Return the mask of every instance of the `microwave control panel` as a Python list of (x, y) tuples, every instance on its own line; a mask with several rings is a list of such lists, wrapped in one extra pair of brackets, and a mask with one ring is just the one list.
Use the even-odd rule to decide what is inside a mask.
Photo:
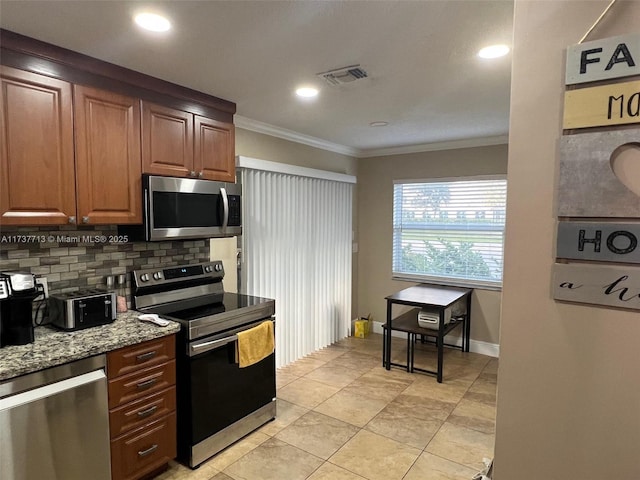
[(228, 195), (228, 221), (227, 226), (241, 226), (241, 197), (238, 195)]

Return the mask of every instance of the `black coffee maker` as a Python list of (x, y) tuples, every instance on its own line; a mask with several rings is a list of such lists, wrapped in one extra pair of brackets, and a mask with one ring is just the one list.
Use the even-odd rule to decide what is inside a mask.
[(35, 276), (29, 273), (19, 272), (0, 272), (0, 347), (11, 345), (24, 345), (34, 341), (32, 304), (34, 299), (40, 295), (36, 287)]

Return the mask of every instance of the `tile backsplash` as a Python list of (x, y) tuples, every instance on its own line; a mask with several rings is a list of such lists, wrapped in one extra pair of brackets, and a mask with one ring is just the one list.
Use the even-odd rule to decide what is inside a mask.
[[(119, 236), (115, 226), (63, 226), (59, 227), (2, 227), (0, 231), (0, 271), (28, 271), (38, 276), (46, 277), (50, 294), (69, 292), (85, 288), (106, 287), (106, 276), (124, 274), (133, 270), (156, 266), (168, 267), (187, 263), (196, 263), (209, 260), (209, 244), (207, 240), (153, 242), (129, 241), (127, 237)], [(130, 276), (127, 275), (126, 295), (130, 301)]]

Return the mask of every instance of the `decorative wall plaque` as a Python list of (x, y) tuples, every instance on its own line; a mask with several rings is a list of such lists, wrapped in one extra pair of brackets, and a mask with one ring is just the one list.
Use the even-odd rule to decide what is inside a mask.
[(606, 223), (584, 222), (559, 222), (557, 233), (557, 258), (625, 263), (640, 263), (640, 223)]
[(567, 48), (566, 74), (565, 81), (567, 85), (617, 78), (635, 75), (640, 75), (640, 33), (608, 38), (575, 45)]
[(618, 267), (598, 265), (564, 264), (556, 264), (554, 270), (553, 291), (554, 299), (559, 300), (596, 305), (609, 306), (640, 310), (640, 267)]
[(627, 129), (622, 130), (564, 136), (560, 139), (560, 169), (557, 210), (557, 216), (586, 217), (640, 218), (640, 198), (619, 181), (611, 168), (611, 156), (617, 148), (629, 144), (640, 145), (640, 129)]
[[(640, 197), (624, 184), (613, 171), (613, 162), (627, 157), (628, 149), (640, 147), (640, 128), (621, 127), (622, 129), (562, 136), (560, 143), (560, 161), (557, 203), (558, 217), (625, 218), (640, 218)], [(567, 264), (555, 263), (552, 287), (554, 300), (640, 310), (640, 266), (634, 265), (629, 266), (581, 263)], [(621, 223), (559, 221), (557, 232), (557, 258), (573, 260), (640, 264), (640, 223)], [(573, 89), (565, 92), (563, 128), (567, 130), (598, 127), (607, 127), (640, 123), (640, 81), (634, 81)], [(640, 75), (640, 34), (634, 34), (607, 38), (571, 46), (567, 50), (565, 84), (571, 85)]]
[(565, 95), (563, 128), (567, 129), (640, 123), (640, 81), (635, 81), (567, 91)]

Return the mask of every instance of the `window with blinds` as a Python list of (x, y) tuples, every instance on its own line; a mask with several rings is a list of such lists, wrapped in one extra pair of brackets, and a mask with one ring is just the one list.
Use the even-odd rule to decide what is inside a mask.
[(396, 181), (394, 185), (393, 226), (393, 278), (433, 282), (472, 287), (500, 287), (502, 282), (504, 233), (506, 206), (506, 177), (473, 177), (428, 181)]

